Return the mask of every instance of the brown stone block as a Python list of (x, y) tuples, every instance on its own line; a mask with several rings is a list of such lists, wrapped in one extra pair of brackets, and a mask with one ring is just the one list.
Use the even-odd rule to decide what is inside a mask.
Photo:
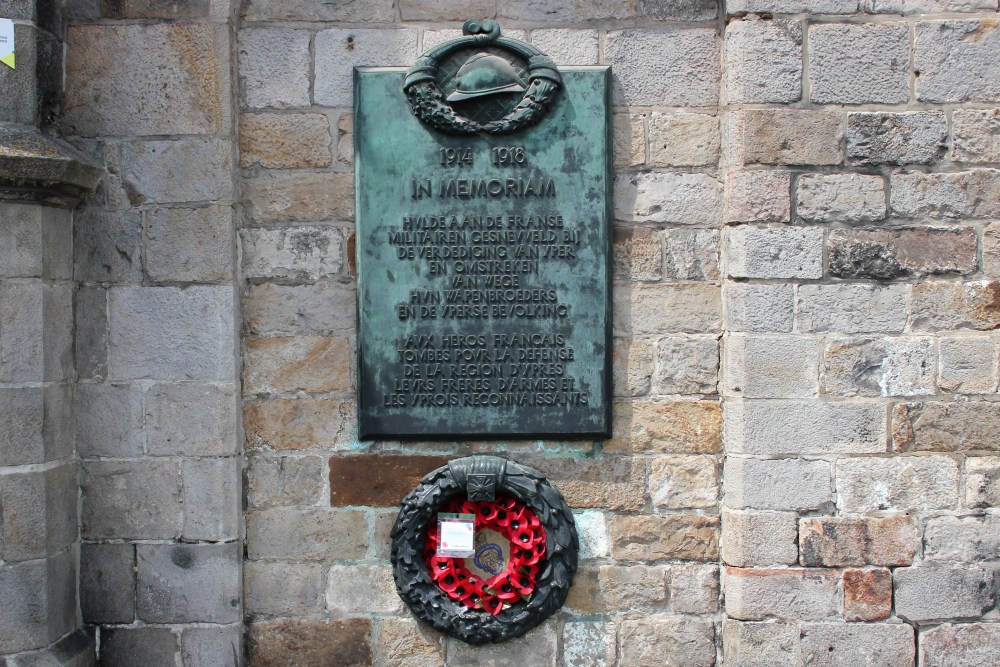
[(727, 567), (726, 571), (725, 584), (726, 611), (730, 617), (743, 620), (761, 620), (773, 617), (813, 621), (833, 620), (839, 617), (838, 589), (841, 578), (839, 571), (813, 568), (761, 569), (746, 569)]
[(314, 222), (330, 220), (354, 220), (354, 206), (353, 175), (349, 173), (292, 173), (281, 172), (265, 174), (244, 180), (244, 191), (248, 214), (255, 222)]
[(197, 18), (204, 18), (209, 16), (210, 0), (186, 0), (182, 2), (175, 0), (101, 0), (101, 18), (121, 19), (162, 18), (166, 19)]
[(240, 119), (240, 167), (260, 166), (267, 169), (328, 167), (332, 164), (331, 139), (328, 117), (321, 114), (296, 114), (244, 113)]
[(660, 281), (662, 274), (663, 254), (658, 230), (644, 227), (615, 227), (614, 232), (614, 246), (613, 250), (614, 278), (633, 281)]
[(586, 458), (582, 459), (518, 457), (519, 462), (537, 469), (560, 491), (571, 508), (596, 508), (626, 511), (638, 511), (646, 506), (646, 482), (645, 463), (642, 459), (626, 458)]
[(697, 515), (643, 516), (618, 516), (610, 517), (609, 526), (612, 558), (623, 560), (650, 560), (673, 559), (712, 561), (718, 559), (719, 522), (717, 518)]
[(608, 611), (620, 613), (625, 612), (653, 613), (665, 611), (667, 602), (667, 579), (671, 571), (665, 567), (652, 567), (644, 565), (625, 566), (615, 565), (601, 566), (599, 573), (600, 592)]
[(842, 278), (867, 278), (885, 280), (917, 276), (951, 274), (971, 274), (977, 270), (977, 233), (972, 227), (952, 228), (880, 229), (843, 229), (832, 231), (829, 239), (830, 253), (830, 275)]
[(613, 404), (613, 437), (604, 443), (604, 452), (718, 453), (721, 449), (722, 412), (720, 405), (714, 402), (628, 402), (620, 401)]
[(887, 619), (891, 615), (892, 607), (892, 580), (890, 571), (885, 569), (851, 569), (843, 571), (844, 617), (846, 621), (875, 621)]
[(891, 566), (911, 565), (914, 557), (917, 537), (917, 528), (914, 520), (906, 515), (897, 517), (854, 519), (824, 517), (802, 518), (799, 525), (800, 560), (803, 565), (812, 566), (878, 565)]
[(794, 165), (830, 165), (842, 163), (843, 115), (836, 111), (791, 110), (760, 109), (741, 112), (729, 120), (740, 161), (746, 164)]
[(993, 402), (971, 402), (935, 402), (898, 404), (894, 407), (892, 415), (892, 437), (894, 450), (900, 452), (926, 451), (959, 452), (974, 450), (1000, 451), (1000, 440), (995, 436), (1000, 428), (1000, 404)]
[(353, 344), (348, 339), (314, 336), (254, 338), (245, 340), (245, 363), (243, 371), (244, 391), (251, 394), (293, 392), (299, 391), (316, 392), (349, 391), (353, 388), (354, 377), (352, 372)]
[(371, 621), (366, 619), (351, 619), (342, 621), (314, 621), (280, 620), (251, 624), (249, 635), (249, 655), (251, 667), (284, 667), (289, 664), (298, 667), (330, 667), (334, 665), (368, 666), (372, 664), (372, 651), (370, 643)]
[(255, 449), (300, 450), (316, 447), (328, 450), (337, 449), (356, 440), (356, 408), (353, 399), (324, 399), (300, 397), (301, 398), (247, 402), (244, 408), (244, 427), (248, 446)]
[(444, 645), (441, 634), (425, 624), (421, 624), (409, 619), (382, 618), (378, 622), (378, 632), (379, 640), (376, 651), (380, 659), (379, 664), (389, 667), (427, 667), (444, 664)]
[(416, 487), (422, 477), (449, 462), (447, 457), (433, 456), (407, 456), (376, 454), (362, 454), (330, 457), (330, 487), (331, 505), (335, 507), (351, 506), (394, 507), (399, 505), (404, 496)]
[(367, 520), (364, 512), (359, 510), (336, 510), (325, 507), (314, 506), (292, 508), (282, 507), (253, 510), (247, 514), (247, 557), (256, 560), (301, 560), (326, 561), (343, 559), (352, 560), (364, 558), (368, 549), (369, 533)]
[(606, 608), (600, 586), (599, 569), (584, 567), (579, 569), (574, 577), (573, 584), (569, 591), (565, 604), (565, 608), (572, 613), (591, 615), (604, 612)]
[(1000, 281), (982, 281), (965, 283), (941, 282), (924, 282), (913, 285), (910, 308), (911, 312), (910, 318), (912, 331), (917, 332), (959, 329), (992, 330), (1000, 328)]

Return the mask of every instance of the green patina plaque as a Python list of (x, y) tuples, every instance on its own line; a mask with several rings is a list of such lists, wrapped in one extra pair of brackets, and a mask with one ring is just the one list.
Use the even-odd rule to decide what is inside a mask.
[(556, 67), (535, 48), (500, 36), (494, 23), (492, 36), (470, 36), (431, 50), (412, 69), (367, 67), (355, 69), (355, 138), (358, 294), (358, 387), (360, 438), (529, 438), (608, 437), (610, 428), (610, 325), (611, 139), (610, 70), (606, 67)]

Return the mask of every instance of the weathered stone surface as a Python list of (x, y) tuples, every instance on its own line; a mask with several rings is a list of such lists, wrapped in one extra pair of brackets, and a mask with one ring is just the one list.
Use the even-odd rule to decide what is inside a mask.
[(614, 342), (612, 367), (614, 392), (618, 396), (641, 396), (649, 393), (654, 365), (654, 356), (655, 348), (653, 340), (644, 339), (616, 338)]
[(971, 274), (977, 270), (977, 252), (978, 246), (976, 230), (970, 227), (955, 228), (881, 229), (876, 230), (866, 229), (835, 230), (829, 235), (830, 275), (842, 278), (867, 278), (886, 280), (916, 276), (948, 274)]
[(367, 551), (367, 523), (363, 512), (356, 510), (332, 510), (328, 508), (313, 507), (309, 508), (273, 508), (250, 511), (247, 516), (247, 557), (253, 560), (270, 559), (290, 559), (310, 561), (332, 559), (362, 559)]
[(182, 510), (180, 467), (175, 461), (83, 461), (82, 466), (81, 487), (82, 499), (81, 534), (82, 538), (161, 539), (175, 539), (179, 536)]
[(141, 456), (143, 452), (143, 396), (141, 387), (127, 385), (82, 383), (77, 385), (75, 392), (76, 446), (80, 457), (104, 456), (128, 458)]
[(621, 174), (615, 178), (614, 190), (615, 218), (624, 221), (673, 223), (687, 225), (697, 224), (708, 225), (717, 225), (721, 213), (723, 188), (718, 180), (708, 174), (690, 173), (652, 172), (651, 173)]
[(66, 83), (63, 122), (65, 134), (87, 136), (118, 135), (137, 136), (226, 132), (230, 125), (229, 33), (223, 24), (180, 22), (143, 25), (139, 24), (71, 25), (66, 32)]
[(922, 219), (946, 219), (972, 217), (994, 217), (1000, 215), (1000, 170), (988, 169), (974, 169), (966, 172), (948, 173), (900, 173), (892, 176), (890, 202), (891, 213), (896, 217)]
[(766, 460), (735, 458), (729, 457), (726, 462), (724, 472), (724, 505), (731, 508), (749, 508), (771, 510), (807, 510), (828, 509), (832, 507), (833, 491), (831, 464), (825, 461), (810, 461), (799, 459)]
[(605, 612), (606, 610), (600, 591), (599, 580), (599, 570), (597, 566), (590, 567), (584, 566), (579, 569), (575, 575), (573, 585), (569, 591), (564, 607), (570, 614), (578, 614), (591, 615)]
[(894, 571), (894, 592), (896, 615), (902, 619), (913, 622), (920, 622), (958, 618), (972, 619), (981, 616), (995, 605), (997, 593), (996, 574), (992, 569), (972, 565), (964, 566), (926, 564), (918, 567), (901, 568)]
[(370, 666), (372, 662), (372, 649), (370, 643), (371, 623), (369, 619), (356, 618), (342, 621), (285, 619), (250, 623), (248, 651), (251, 663), (256, 667), (278, 667), (294, 663), (297, 667), (326, 667), (330, 665), (349, 665)]
[(725, 371), (723, 381), (723, 390), (726, 395), (741, 396), (748, 398), (807, 398), (816, 396), (818, 392), (820, 350), (818, 340), (809, 338), (792, 338), (785, 336), (768, 336), (731, 334), (724, 338), (723, 367)]
[(965, 496), (967, 506), (973, 508), (982, 508), (1000, 505), (1000, 457), (968, 457), (965, 464)]
[(374, 22), (392, 22), (395, 14), (395, 4), (390, 0), (374, 0), (358, 5), (351, 1), (337, 0), (317, 5), (309, 0), (284, 0), (277, 2), (270, 0), (248, 0), (242, 10), (242, 17), (248, 21), (339, 21), (359, 23)]
[(120, 628), (102, 628), (101, 639), (101, 664), (118, 665), (125, 667), (140, 667), (144, 665), (171, 664), (177, 660), (178, 638), (170, 627), (124, 627)]
[[(599, 33), (595, 30), (545, 29), (531, 31), (531, 43), (555, 60), (558, 65), (594, 65), (598, 63), (599, 41)], [(470, 15), (467, 2), (457, 2), (461, 9), (459, 19)], [(640, 149), (644, 154), (644, 147), (640, 141)], [(484, 13), (475, 13), (477, 17)]]
[[(643, 509), (646, 504), (646, 467), (643, 459), (626, 457), (606, 458), (565, 458), (525, 456), (517, 460), (543, 473), (560, 491), (571, 508), (594, 508), (635, 512)], [(420, 474), (426, 474), (429, 469)]]
[(318, 32), (314, 41), (315, 59), (315, 72), (313, 96), (316, 103), (323, 106), (346, 107), (351, 105), (353, 98), (353, 67), (369, 65), (411, 65), (417, 56), (417, 30), (408, 28), (376, 30), (332, 28)]
[(616, 227), (614, 231), (613, 260), (613, 278), (633, 281), (659, 281), (662, 276), (663, 254), (658, 230), (646, 227)]
[(705, 284), (683, 284), (685, 285), (623, 286), (614, 291), (613, 323), (616, 333), (640, 335), (652, 335), (672, 333), (695, 333), (714, 332), (721, 328), (721, 295), (718, 286)]
[(870, 165), (885, 164), (932, 164), (942, 159), (947, 149), (948, 125), (945, 113), (940, 111), (923, 111), (908, 113), (849, 113), (847, 123), (847, 156), (853, 163)]
[(953, 137), (952, 158), (957, 161), (966, 162), (1000, 162), (1000, 109), (956, 109), (953, 113)]
[(715, 3), (710, 0), (638, 0), (637, 16), (654, 19), (684, 21), (709, 21), (715, 18), (717, 10)]
[(244, 564), (243, 579), (246, 611), (251, 614), (282, 616), (298, 616), (314, 614), (324, 609), (323, 565), (318, 563), (295, 563), (248, 561)]
[[(64, 209), (28, 204), (5, 202), (0, 205), (0, 217), (5, 227), (5, 238), (9, 240), (0, 250), (0, 277), (42, 277), (55, 279), (72, 277), (73, 218), (79, 219), (79, 213), (72, 216)], [(80, 243), (79, 232), (75, 242)]]
[(1000, 446), (996, 439), (997, 428), (1000, 424), (1000, 405), (992, 402), (929, 402), (922, 403), (906, 403), (895, 406), (893, 413), (893, 446), (896, 451), (933, 451), (956, 452), (975, 450), (985, 450), (996, 451)]
[(223, 3), (211, 0), (193, 0), (183, 3), (178, 3), (172, 0), (105, 0), (101, 5), (101, 17), (115, 19), (134, 19), (157, 18), (163, 19), (224, 18), (226, 14), (218, 12), (218, 6)]
[(646, 146), (645, 115), (635, 114), (613, 114), (613, 150), (615, 166), (636, 166), (646, 163)]
[(81, 545), (80, 584), (80, 602), (83, 620), (87, 623), (131, 623), (135, 618), (135, 546), (131, 544), (91, 544), (85, 543)]
[(147, 214), (144, 225), (145, 235), (145, 269), (149, 278), (155, 281), (223, 282), (232, 278), (235, 262), (233, 220), (233, 212), (230, 207), (210, 206), (196, 209), (160, 208), (154, 209)]
[(1000, 100), (1000, 73), (995, 66), (997, 55), (1000, 50), (1000, 36), (995, 19), (959, 21), (955, 20), (921, 22), (916, 25), (914, 45), (914, 68), (921, 74), (916, 79), (917, 100), (924, 102), (987, 102)]
[(97, 209), (85, 209), (74, 215), (75, 244), (74, 249), (74, 277), (81, 282), (139, 283), (142, 276), (142, 231), (141, 214), (137, 211), (105, 211)]
[(239, 446), (235, 433), (239, 419), (239, 402), (234, 393), (235, 387), (187, 383), (154, 385), (147, 390), (145, 400), (146, 448), (150, 455), (218, 456), (237, 453)]
[(240, 564), (242, 545), (235, 543), (197, 545), (189, 544), (137, 545), (137, 614), (140, 619), (153, 623), (186, 623), (195, 622), (226, 623), (240, 621)]
[(62, 550), (76, 540), (77, 528), (76, 498), (75, 488), (76, 476), (73, 466), (63, 465), (46, 471), (25, 472), (6, 475), (0, 478), (0, 507), (3, 511), (3, 522), (0, 526), (0, 541), (4, 560), (8, 563), (39, 559)]
[(728, 331), (763, 332), (786, 333), (792, 331), (795, 295), (793, 285), (754, 284), (726, 282), (723, 287), (725, 324)]
[[(310, 58), (309, 47), (311, 35), (310, 31), (269, 28), (250, 28), (239, 31), (239, 74), (243, 84), (244, 104), (251, 108), (285, 108), (306, 107), (310, 105), (310, 84), (309, 80)], [(276, 8), (288, 4), (268, 2), (268, 5)]]
[(181, 462), (182, 481), (184, 486), (184, 504), (185, 508), (181, 537), (186, 541), (204, 540), (211, 541), (233, 540), (240, 536), (242, 481), (239, 463), (235, 457), (221, 459), (201, 460), (187, 460)]
[(722, 636), (724, 660), (727, 667), (785, 667), (791, 664), (799, 664), (799, 631), (797, 623), (775, 622), (742, 622), (727, 618), (723, 626)]
[(175, 287), (124, 287), (110, 289), (109, 345), (110, 349), (110, 377), (116, 380), (152, 379), (173, 380), (212, 380), (233, 381), (235, 374), (234, 312), (236, 307), (234, 289), (229, 286), (193, 286), (182, 289)]
[(901, 516), (881, 518), (849, 518), (817, 517), (801, 519), (799, 524), (800, 562), (806, 566), (825, 566), (829, 567), (870, 565), (899, 566), (912, 564), (915, 553), (918, 533), (917, 525), (911, 517)]
[(553, 623), (547, 623), (535, 628), (522, 637), (498, 645), (472, 646), (454, 638), (449, 638), (447, 653), (449, 667), (477, 667), (489, 665), (491, 667), (523, 667), (534, 662), (540, 664), (556, 664), (558, 653), (558, 635)]
[(17, 282), (5, 280), (0, 286), (0, 320), (3, 324), (0, 334), (0, 382), (19, 384), (46, 381), (62, 381), (72, 377), (72, 322), (73, 318), (72, 291), (68, 284), (49, 285), (38, 281)]
[(996, 278), (1000, 277), (1000, 223), (989, 223), (983, 231), (982, 254), (982, 268), (984, 277), (991, 278)]
[(721, 549), (722, 559), (726, 564), (739, 567), (780, 564), (794, 564), (798, 561), (797, 528), (796, 514), (791, 512), (753, 511), (744, 511), (722, 508), (722, 532)]
[(717, 392), (719, 365), (719, 344), (716, 336), (670, 336), (659, 340), (657, 344), (657, 368), (653, 381), (653, 389), (657, 394), (713, 394)]
[(329, 167), (332, 163), (331, 138), (327, 116), (320, 114), (306, 114), (296, 115), (261, 113), (244, 113), (240, 119), (240, 167), (257, 166), (270, 169)]
[(512, 19), (542, 21), (558, 21), (624, 18), (634, 15), (634, 3), (625, 4), (600, 0), (582, 0), (576, 3), (555, 4), (533, 0), (498, 0), (497, 7), (498, 16)]
[(861, 0), (860, 9), (867, 13), (917, 14), (940, 12), (973, 12), (992, 11), (997, 9), (993, 0)]
[(661, 232), (664, 256), (663, 279), (670, 281), (698, 280), (707, 281), (714, 281), (720, 278), (719, 259), (719, 234), (718, 230), (698, 229), (668, 229)]
[(613, 438), (604, 443), (604, 452), (714, 453), (720, 451), (721, 441), (722, 412), (718, 403), (689, 401), (675, 402), (628, 402), (621, 401), (613, 403)]
[(108, 353), (107, 290), (101, 288), (81, 286), (76, 293), (75, 306), (75, 356), (78, 380), (103, 378), (107, 375)]
[(328, 573), (326, 595), (326, 609), (334, 618), (362, 613), (383, 613), (398, 614), (404, 611), (404, 604), (396, 590), (391, 565), (351, 565), (334, 565)]
[(749, 164), (782, 165), (833, 165), (842, 163), (843, 117), (840, 112), (784, 109), (768, 109), (764, 110), (747, 110), (731, 113), (724, 119), (724, 133), (728, 138), (726, 144), (734, 149), (727, 160), (734, 165)]
[(321, 172), (315, 173), (291, 173), (278, 171), (265, 173), (256, 177), (244, 179), (244, 193), (248, 215), (257, 223), (276, 222), (312, 222), (332, 220), (354, 220), (353, 175), (348, 173)]
[(580, 543), (579, 556), (581, 560), (606, 557), (609, 549), (606, 516), (604, 512), (598, 510), (574, 511), (574, 522), (576, 526)]
[(803, 176), (798, 179), (796, 189), (797, 215), (803, 219), (812, 222), (869, 222), (883, 219), (886, 214), (886, 204), (885, 185), (882, 177), (858, 174), (817, 174)]
[(823, 231), (816, 228), (764, 227), (741, 226), (726, 229), (728, 255), (727, 272), (730, 277), (739, 278), (818, 278), (822, 276)]
[(448, 462), (448, 457), (430, 456), (394, 456), (360, 454), (331, 457), (329, 461), (330, 502), (333, 507), (357, 506), (388, 507), (398, 506), (405, 495), (417, 485), (421, 478)]
[(907, 318), (906, 298), (907, 290), (903, 285), (892, 286), (851, 284), (835, 284), (831, 285), (803, 285), (798, 288), (799, 330), (805, 332), (825, 332), (858, 333), (880, 332), (897, 333), (903, 331)]
[(619, 630), (622, 663), (639, 667), (708, 667), (715, 664), (715, 636), (713, 624), (706, 619), (656, 619), (626, 620), (621, 623)]
[(863, 664), (882, 665), (886, 667), (910, 667), (913, 663), (915, 641), (913, 628), (905, 624), (816, 624), (810, 623), (801, 625), (801, 653), (805, 664), (826, 667), (859, 665)]
[(269, 456), (255, 456), (250, 458), (246, 474), (246, 494), (248, 506), (257, 508), (274, 506), (313, 505), (319, 502), (324, 488), (324, 459), (318, 456), (273, 457)]
[(726, 186), (724, 218), (726, 222), (786, 222), (790, 220), (790, 176), (789, 172), (767, 171), (742, 171), (730, 173), (727, 177)]
[(811, 26), (809, 56), (811, 91), (811, 102), (823, 104), (902, 103), (908, 101), (909, 91), (907, 72), (909, 65), (908, 29), (905, 23), (886, 23), (882, 24), (823, 24)]
[(621, 105), (644, 105), (690, 107), (713, 107), (717, 105), (720, 75), (719, 51), (720, 38), (715, 29), (678, 29), (674, 28), (655, 31), (630, 29), (608, 32), (605, 43), (605, 60), (616, 72), (614, 87), (615, 103)]
[(934, 509), (952, 509), (958, 506), (958, 471), (956, 463), (952, 459), (942, 456), (920, 457), (866, 458), (841, 459), (837, 465), (837, 488), (839, 495), (838, 506), (844, 511), (850, 512), (893, 511), (912, 511)]
[(714, 456), (670, 456), (653, 458), (650, 463), (649, 484), (650, 495), (655, 509), (714, 509), (718, 502), (718, 489), (719, 477)]
[(243, 318), (249, 334), (297, 335), (302, 334), (327, 334), (342, 330), (355, 330), (355, 291), (352, 287), (334, 282), (321, 281), (312, 284), (287, 286), (270, 283), (251, 285), (243, 298)]
[(888, 619), (892, 612), (892, 573), (886, 569), (845, 569), (843, 576), (844, 608), (844, 617), (846, 621), (874, 621)]
[(914, 285), (911, 300), (911, 326), (914, 331), (936, 332), (945, 330), (962, 329), (992, 330), (1000, 327), (1000, 282), (992, 281), (980, 281), (964, 283), (942, 282), (925, 282)]
[(5, 408), (0, 414), (0, 465), (22, 465), (46, 462), (73, 455), (73, 411), (69, 385), (51, 385), (47, 387), (0, 388), (0, 402)]
[(377, 664), (393, 667), (423, 667), (430, 664), (442, 664), (444, 657), (444, 644), (442, 635), (428, 626), (409, 619), (383, 618), (378, 621), (378, 644), (375, 648)]
[(356, 441), (356, 408), (353, 400), (348, 399), (302, 398), (247, 402), (244, 411), (244, 429), (246, 433), (248, 446), (255, 449), (300, 450), (317, 447), (327, 451), (342, 449)]
[(719, 566), (715, 563), (707, 564), (673, 564), (670, 568), (670, 609), (676, 613), (697, 614), (714, 614), (719, 608), (720, 589), (719, 576)]
[(339, 228), (323, 226), (307, 227), (290, 227), (278, 229), (267, 229), (253, 228), (241, 230), (244, 276), (250, 278), (271, 278), (303, 280), (313, 280), (337, 275), (342, 269), (342, 236)]
[(895, 338), (845, 338), (828, 340), (824, 353), (824, 372), (822, 382), (825, 393), (846, 396), (903, 396), (934, 394), (935, 358), (934, 339), (929, 337), (899, 337)]
[(854, 14), (857, 10), (857, 0), (726, 0), (726, 10), (729, 15), (753, 12), (801, 13), (816, 14)]
[(245, 351), (243, 377), (245, 393), (281, 393), (301, 391), (314, 392), (349, 391), (353, 386), (353, 375), (351, 371), (353, 358), (353, 345), (351, 341), (338, 337), (298, 336), (298, 337), (252, 338), (245, 340)]
[(231, 174), (233, 166), (233, 149), (230, 141), (216, 138), (185, 138), (173, 140), (131, 142), (122, 146), (123, 184), (130, 201), (135, 206), (147, 203), (224, 202), (232, 199), (233, 189)]
[(603, 565), (599, 571), (599, 582), (601, 598), (607, 609), (612, 612), (649, 614), (666, 610), (669, 569), (661, 566), (634, 565), (630, 566), (616, 565)]
[(771, 455), (785, 453), (803, 454), (852, 453), (876, 453), (885, 451), (886, 422), (884, 404), (877, 402), (821, 402), (786, 400), (745, 400), (727, 402), (724, 409), (726, 447), (728, 452), (761, 455)]
[(924, 535), (924, 559), (929, 560), (943, 560), (955, 562), (976, 562), (992, 560), (995, 554), (1000, 552), (1000, 519), (991, 515), (979, 517), (956, 517), (952, 516), (931, 518), (927, 522)]
[(994, 623), (984, 623), (952, 624), (948, 623), (921, 633), (919, 645), (920, 649), (919, 657), (920, 664), (929, 667), (976, 667), (996, 662), (1000, 657), (1000, 626)]
[(721, 141), (718, 116), (694, 113), (665, 113), (655, 112), (650, 115), (649, 126), (649, 161), (650, 165), (675, 167), (692, 166), (713, 166), (719, 161)]
[(612, 557), (619, 560), (652, 560), (673, 559), (715, 561), (718, 556), (719, 519), (698, 515), (640, 516), (614, 515), (609, 520), (609, 530)]
[(567, 621), (563, 627), (563, 664), (567, 667), (612, 667), (616, 661), (617, 628), (614, 623), (598, 621)]
[(181, 633), (181, 653), (184, 667), (211, 667), (215, 665), (221, 665), (233, 659), (233, 655), (241, 655), (243, 651), (243, 623), (225, 626), (193, 627), (185, 627)]
[(725, 96), (729, 104), (756, 103), (789, 103), (799, 101), (802, 96), (802, 50), (803, 36), (801, 23), (795, 21), (774, 20), (770, 21), (733, 21), (727, 26), (725, 36), (725, 51), (724, 64), (726, 73)]
[(839, 616), (838, 584), (840, 576), (837, 571), (821, 569), (743, 569), (728, 567), (724, 576), (725, 586), (726, 610), (730, 617), (743, 620), (760, 620), (770, 617), (810, 621), (833, 620)]

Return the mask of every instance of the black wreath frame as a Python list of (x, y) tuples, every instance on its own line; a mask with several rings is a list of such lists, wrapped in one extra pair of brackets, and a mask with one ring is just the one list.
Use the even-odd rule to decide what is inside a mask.
[[(403, 88), (415, 116), (423, 122), (444, 133), (458, 135), (511, 133), (537, 123), (545, 114), (562, 86), (562, 79), (553, 60), (536, 48), (518, 40), (501, 37), (499, 24), (495, 21), (469, 19), (463, 26), (463, 37), (443, 43), (422, 55), (407, 73)], [(528, 61), (528, 84), (521, 101), (502, 118), (488, 123), (481, 123), (458, 114), (446, 101), (436, 79), (438, 61), (460, 48), (495, 45), (515, 53)]]
[[(572, 514), (560, 493), (536, 470), (498, 457), (476, 456), (456, 460), (426, 475), (415, 489), (403, 499), (401, 509), (391, 533), (392, 545), (391, 558), (397, 591), (416, 616), (441, 631), (473, 645), (501, 642), (521, 636), (544, 621), (563, 605), (577, 569), (579, 540)], [(454, 497), (468, 496), (470, 500), (493, 500), (496, 495), (508, 495), (522, 502), (535, 512), (546, 531), (546, 558), (537, 578), (535, 591), (528, 602), (519, 602), (496, 615), (472, 609), (452, 599), (432, 580), (425, 561), (424, 550), (428, 528), (442, 507)]]

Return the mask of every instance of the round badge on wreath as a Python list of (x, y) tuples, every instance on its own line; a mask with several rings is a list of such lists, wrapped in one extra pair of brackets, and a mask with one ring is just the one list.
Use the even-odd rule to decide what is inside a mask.
[[(456, 460), (428, 474), (404, 500), (392, 533), (392, 562), (397, 592), (417, 616), (437, 629), (473, 645), (502, 642), (522, 635), (552, 615), (565, 601), (577, 567), (578, 537), (571, 513), (560, 493), (537, 470), (493, 456), (474, 456)], [(462, 557), (441, 555), (444, 546), (438, 517), (458, 515), (474, 523), (474, 545), (469, 555)]]
[(562, 79), (553, 60), (533, 46), (518, 40), (502, 37), (497, 21), (469, 19), (463, 26), (463, 37), (446, 42), (424, 53), (407, 73), (403, 87), (413, 113), (420, 121), (441, 132), (458, 135), (481, 134), (506, 134), (534, 125), (545, 115), (562, 86)]

